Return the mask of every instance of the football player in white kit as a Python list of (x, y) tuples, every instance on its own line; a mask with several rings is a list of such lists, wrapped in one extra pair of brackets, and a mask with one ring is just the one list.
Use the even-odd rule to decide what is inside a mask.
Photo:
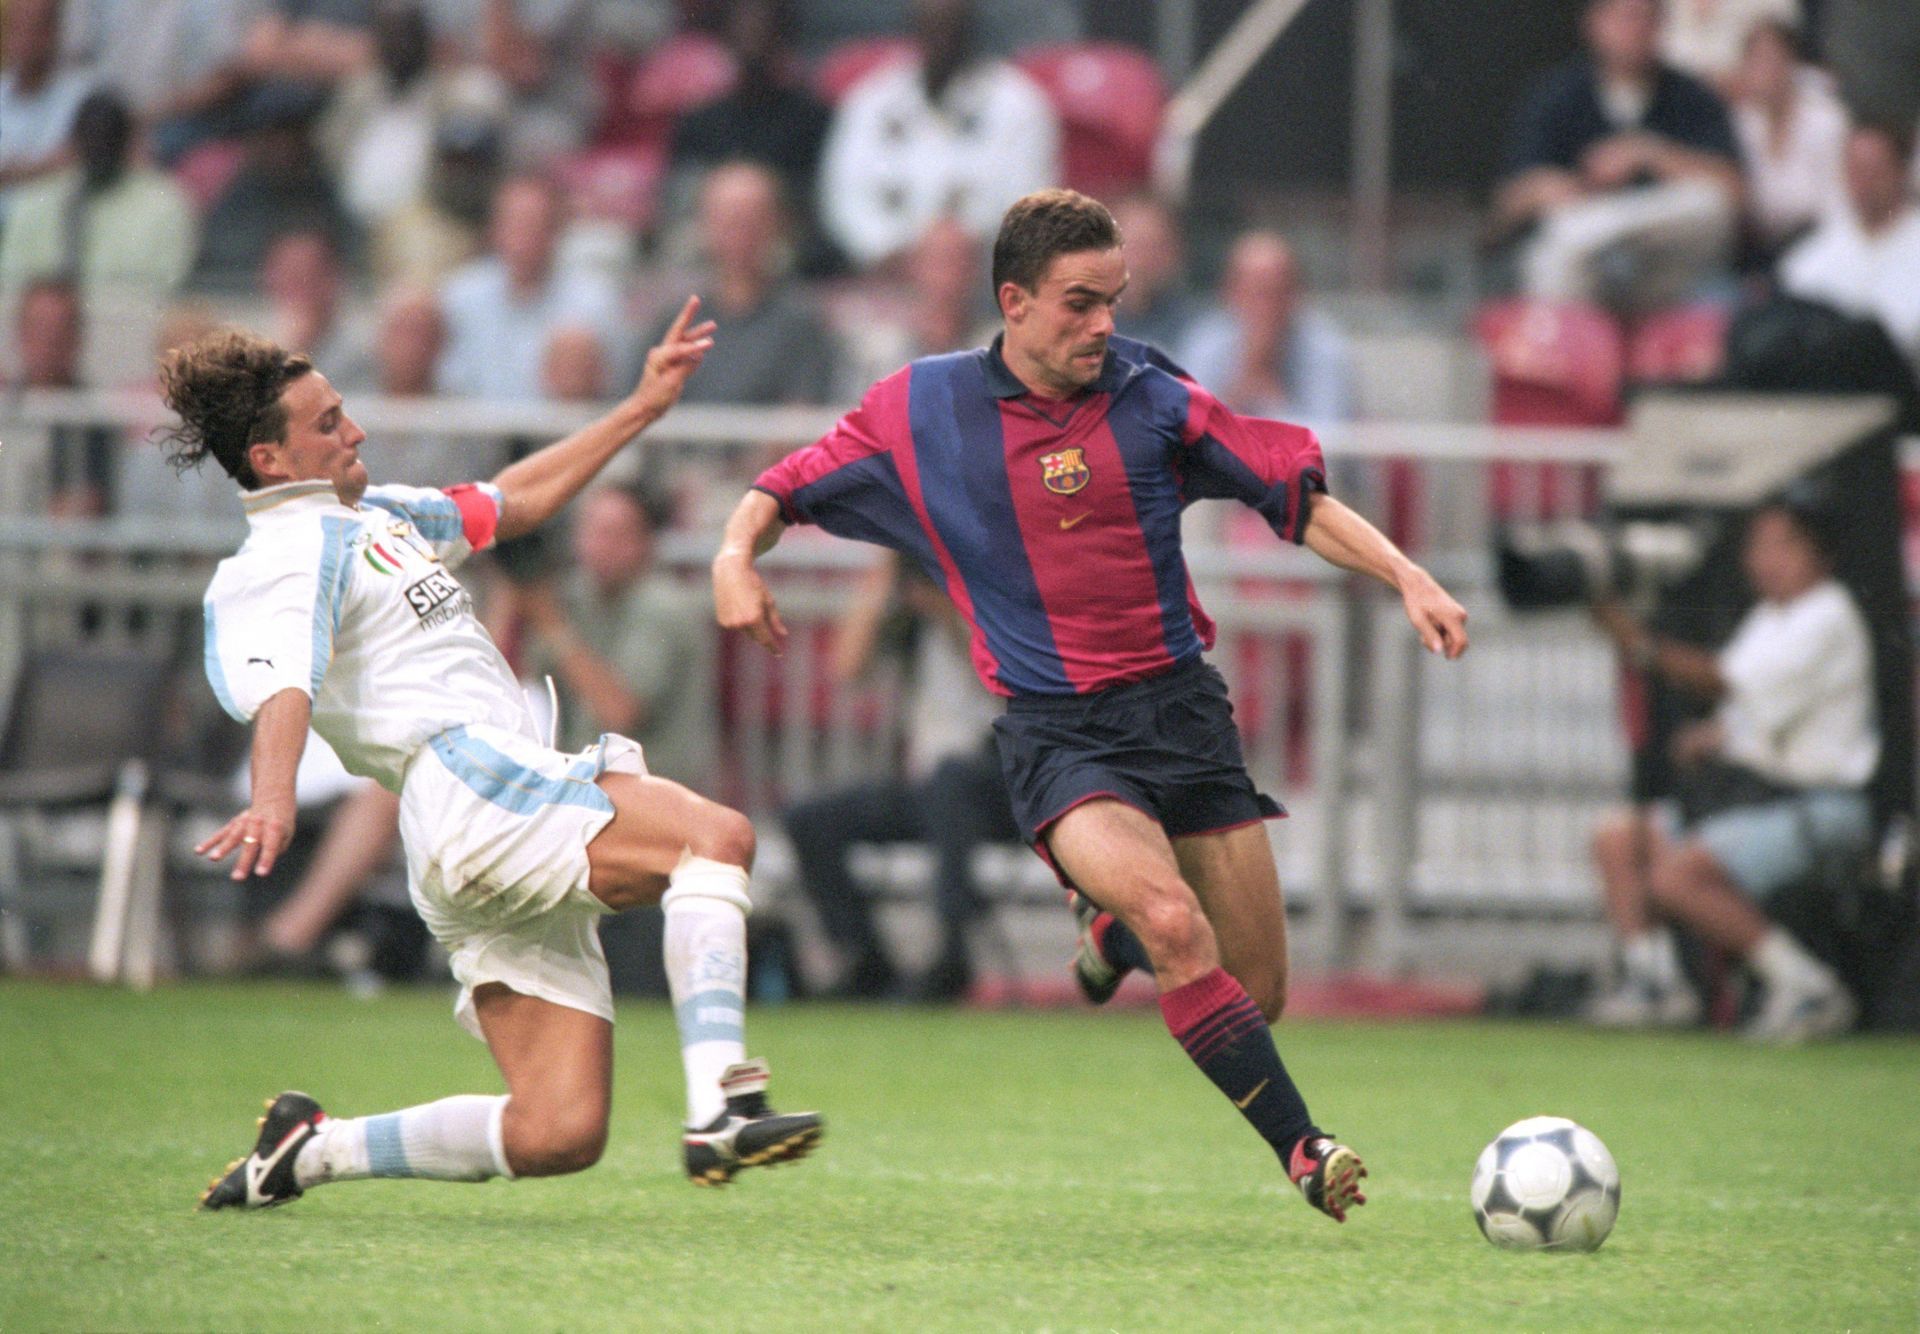
[(412, 900), (452, 959), (459, 1022), (488, 1044), (508, 1086), (506, 1096), (461, 1095), (380, 1116), (330, 1117), (304, 1092), (271, 1099), (255, 1147), (202, 1195), (204, 1208), (280, 1205), (318, 1184), (378, 1176), (466, 1181), (577, 1172), (597, 1162), (607, 1137), (612, 1065), (610, 985), (595, 926), (602, 913), (658, 902), (665, 906), (665, 954), (687, 1079), (686, 1172), (698, 1184), (724, 1184), (742, 1167), (803, 1157), (823, 1133), (817, 1113), (779, 1115), (766, 1105), (767, 1067), (744, 1056), (745, 924), (754, 835), (747, 817), (647, 772), (638, 744), (612, 733), (571, 756), (544, 744), (516, 681), (451, 571), (471, 552), (530, 531), (556, 514), (631, 439), (670, 409), (714, 338), (691, 298), (648, 359), (638, 387), (605, 416), (481, 483), (440, 490), (371, 485), (358, 451), (365, 437), (326, 378), (304, 358), (244, 332), (214, 333), (169, 355), (162, 369), (165, 398), (181, 419), (169, 451), (177, 467), (213, 458), (239, 483), (251, 533), (237, 554), (222, 562), (205, 597), (207, 676), (225, 709), (253, 726), (251, 803), (196, 850), (216, 861), (235, 854), (234, 879), (268, 872), (294, 829), (294, 772), (311, 725), (353, 771), (398, 791)]

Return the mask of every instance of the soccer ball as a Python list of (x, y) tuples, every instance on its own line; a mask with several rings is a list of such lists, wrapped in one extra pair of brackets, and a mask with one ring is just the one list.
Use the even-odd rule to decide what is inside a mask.
[(1592, 1251), (1603, 1243), (1614, 1225), (1620, 1201), (1620, 1176), (1612, 1156), (1596, 1135), (1565, 1117), (1535, 1116), (1510, 1125), (1481, 1152), (1474, 1169), (1469, 1196), (1480, 1228), (1490, 1242), (1502, 1248)]

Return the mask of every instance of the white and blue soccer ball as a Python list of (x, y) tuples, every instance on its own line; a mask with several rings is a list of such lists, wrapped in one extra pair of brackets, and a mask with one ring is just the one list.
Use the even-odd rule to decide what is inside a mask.
[(1612, 1231), (1618, 1212), (1621, 1190), (1619, 1171), (1606, 1146), (1591, 1131), (1565, 1118), (1538, 1115), (1511, 1125), (1482, 1150), (1473, 1172), (1469, 1198), (1482, 1233), (1494, 1245), (1508, 1249), (1595, 1251)]

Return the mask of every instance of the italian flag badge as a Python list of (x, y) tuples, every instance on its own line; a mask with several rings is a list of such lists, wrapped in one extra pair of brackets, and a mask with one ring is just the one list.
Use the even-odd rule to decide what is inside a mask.
[(368, 563), (379, 572), (385, 575), (393, 575), (399, 572), (401, 563), (398, 557), (378, 542), (374, 541), (368, 544), (363, 553)]

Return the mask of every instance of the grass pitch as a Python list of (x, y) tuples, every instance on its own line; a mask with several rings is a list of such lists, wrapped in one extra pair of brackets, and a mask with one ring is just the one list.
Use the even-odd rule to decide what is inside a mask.
[[(321, 988), (188, 986), (147, 996), (0, 980), (0, 1330), (215, 1329), (707, 1330), (1913, 1329), (1920, 1324), (1920, 1041), (1867, 1039), (1802, 1051), (1755, 1050), (1707, 1036), (1637, 1037), (1494, 1024), (1285, 1024), (1281, 1047), (1319, 1116), (1368, 1157), (1372, 1202), (1342, 1228), (1306, 1209), (1266, 1152), (1147, 1013), (998, 1013), (785, 1007), (750, 1017), (751, 1050), (772, 1058), (777, 1105), (824, 1109), (830, 1132), (821, 1152), (800, 1166), (748, 1173), (726, 1191), (693, 1190), (677, 1173), (679, 1073), (669, 1013), (655, 1004), (621, 1009), (613, 1139), (603, 1164), (580, 1178), (478, 1186), (379, 1181), (329, 1187), (265, 1214), (193, 1212), (204, 1181), (249, 1142), (260, 1097), (292, 1085), (351, 1115), (500, 1086), (483, 1048), (456, 1030), (443, 992), (398, 993), (367, 1004)], [(1465, 1196), (1479, 1147), (1508, 1122), (1539, 1112), (1574, 1116), (1605, 1138), (1624, 1172), (1623, 1214), (1608, 1245), (1589, 1257), (1500, 1253), (1479, 1238)]]

